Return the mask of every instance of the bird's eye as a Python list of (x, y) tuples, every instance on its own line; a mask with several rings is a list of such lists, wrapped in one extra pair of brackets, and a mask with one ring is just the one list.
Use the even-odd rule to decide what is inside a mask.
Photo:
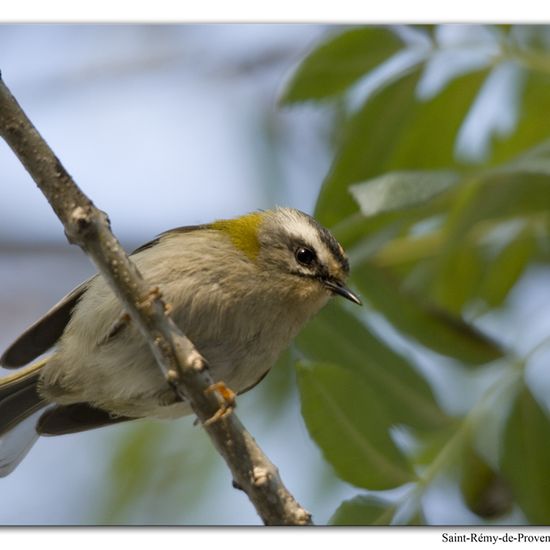
[(295, 252), (295, 257), (298, 263), (304, 266), (311, 266), (314, 262), (316, 258), (315, 252), (309, 248), (303, 247), (298, 247)]

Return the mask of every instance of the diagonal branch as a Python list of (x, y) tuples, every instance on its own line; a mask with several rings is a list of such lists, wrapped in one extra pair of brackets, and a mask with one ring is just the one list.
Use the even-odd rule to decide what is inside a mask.
[(159, 289), (144, 280), (111, 231), (106, 214), (95, 207), (92, 202), (78, 187), (20, 107), (0, 77), (0, 134), (13, 150), (45, 196), (63, 224), (69, 242), (79, 245), (91, 259), (108, 282), (147, 341), (168, 382), (180, 398), (187, 399), (231, 471), (235, 485), (245, 491), (266, 525), (311, 525), (311, 516), (297, 502), (282, 483), (277, 469), (264, 454), (234, 414), (227, 414), (213, 422), (209, 422), (224, 404), (224, 397), (217, 391), (211, 391), (213, 382), (205, 362), (192, 343), (177, 327), (168, 314)]

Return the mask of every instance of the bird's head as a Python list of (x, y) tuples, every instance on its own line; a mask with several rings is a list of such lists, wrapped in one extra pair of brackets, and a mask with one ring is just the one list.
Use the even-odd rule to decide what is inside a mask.
[(267, 280), (271, 280), (276, 290), (282, 290), (285, 295), (322, 298), (338, 295), (360, 305), (361, 301), (346, 285), (346, 280), (349, 274), (349, 263), (342, 247), (330, 232), (309, 215), (291, 208), (279, 208), (253, 213), (235, 219), (214, 222), (212, 228), (221, 230), (230, 236), (232, 243), (261, 269)]

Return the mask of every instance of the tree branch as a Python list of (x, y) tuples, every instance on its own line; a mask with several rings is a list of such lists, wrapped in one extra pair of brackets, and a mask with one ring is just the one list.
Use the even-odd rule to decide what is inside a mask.
[(0, 134), (13, 150), (45, 196), (64, 226), (69, 242), (79, 245), (92, 260), (120, 300), (148, 343), (166, 379), (180, 398), (189, 400), (192, 408), (230, 469), (236, 486), (245, 491), (266, 525), (311, 525), (311, 515), (302, 508), (284, 486), (277, 470), (261, 450), (233, 412), (218, 418), (216, 414), (226, 403), (219, 391), (211, 391), (213, 382), (205, 362), (192, 343), (178, 328), (168, 314), (159, 289), (150, 285), (141, 275), (111, 231), (106, 214), (95, 207), (92, 202), (78, 187), (20, 107), (0, 76)]

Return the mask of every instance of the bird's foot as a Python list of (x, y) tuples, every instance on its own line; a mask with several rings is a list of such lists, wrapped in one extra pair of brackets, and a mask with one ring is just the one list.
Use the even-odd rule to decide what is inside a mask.
[(204, 393), (207, 394), (217, 392), (220, 402), (220, 407), (213, 416), (205, 421), (203, 425), (207, 426), (222, 419), (233, 411), (236, 405), (236, 394), (229, 388), (226, 385), (222, 380), (209, 386)]

